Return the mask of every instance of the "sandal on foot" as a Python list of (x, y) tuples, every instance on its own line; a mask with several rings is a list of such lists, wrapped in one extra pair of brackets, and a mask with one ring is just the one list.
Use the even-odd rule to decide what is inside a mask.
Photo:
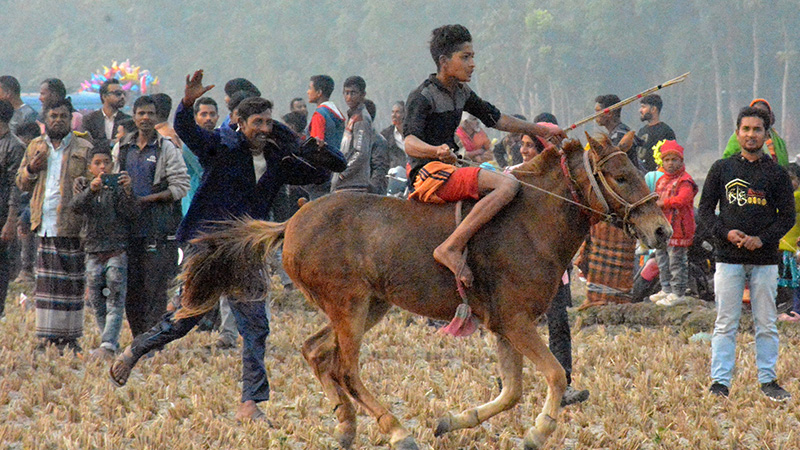
[[(109, 377), (112, 383), (117, 387), (121, 387), (125, 385), (136, 362), (133, 356), (128, 354), (126, 350), (119, 355), (112, 364), (109, 371)], [(115, 368), (118, 368), (118, 375), (115, 377)]]

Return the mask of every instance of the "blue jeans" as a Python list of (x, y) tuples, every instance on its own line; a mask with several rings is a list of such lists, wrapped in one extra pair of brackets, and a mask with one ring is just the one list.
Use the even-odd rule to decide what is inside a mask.
[(730, 387), (735, 363), (736, 336), (742, 309), (742, 300), (745, 283), (748, 279), (751, 293), (751, 305), (755, 329), (756, 362), (758, 370), (758, 381), (763, 384), (776, 379), (775, 367), (777, 362), (779, 342), (776, 323), (777, 315), (776, 303), (778, 271), (777, 265), (749, 265), (717, 263), (714, 282), (717, 315), (712, 340), (711, 376), (713, 381)]
[(237, 328), (243, 339), (242, 360), (242, 402), (253, 400), (257, 403), (269, 399), (269, 386), (264, 362), (266, 346), (266, 340), (270, 332), (266, 301), (238, 301), (231, 299), (230, 306), (236, 320)]
[(227, 296), (221, 296), (219, 304), (220, 324), (219, 331), (219, 338), (228, 342), (235, 343), (238, 336), (237, 325), (228, 300)]
[[(269, 333), (267, 302), (263, 300), (254, 301), (248, 300), (240, 301), (228, 295), (230, 307), (235, 317), (238, 330), (243, 338), (242, 361), (242, 402), (252, 400), (258, 403), (269, 399), (269, 386), (264, 361), (266, 346), (266, 340)], [(190, 332), (202, 319), (202, 315), (190, 317), (174, 321), (174, 312), (167, 312), (153, 328), (135, 337), (131, 345), (131, 351), (135, 362), (151, 351), (162, 349), (166, 344), (181, 338)]]
[(662, 291), (666, 293), (674, 293), (679, 296), (684, 296), (688, 282), (688, 248), (669, 246), (667, 249), (655, 251), (655, 255), (659, 269), (659, 280), (662, 287)]
[(119, 339), (125, 308), (127, 285), (127, 269), (128, 265), (126, 252), (124, 252), (106, 259), (101, 258), (98, 254), (86, 254), (86, 278), (88, 293), (88, 299), (94, 310), (97, 322), (101, 332), (102, 347), (112, 351), (117, 351), (119, 346)]

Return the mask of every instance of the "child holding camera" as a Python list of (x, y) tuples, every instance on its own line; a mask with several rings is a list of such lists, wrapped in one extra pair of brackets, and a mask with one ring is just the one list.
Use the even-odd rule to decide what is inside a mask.
[(90, 152), (91, 157), (89, 169), (94, 178), (90, 181), (83, 177), (77, 178), (74, 185), (74, 196), (71, 205), (75, 212), (84, 216), (81, 236), (86, 256), (86, 278), (88, 290), (88, 298), (94, 309), (97, 321), (102, 334), (100, 347), (92, 352), (92, 357), (112, 357), (118, 349), (125, 304), (127, 280), (127, 260), (126, 247), (129, 231), (129, 225), (138, 212), (136, 197), (132, 193), (131, 180), (126, 172), (111, 174), (113, 165), (109, 148), (95, 147)]

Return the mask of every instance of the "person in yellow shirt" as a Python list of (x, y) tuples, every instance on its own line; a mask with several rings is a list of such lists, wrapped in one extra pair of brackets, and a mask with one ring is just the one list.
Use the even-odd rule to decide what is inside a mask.
[(791, 289), (792, 295), (792, 306), (790, 310), (779, 315), (778, 320), (783, 321), (796, 322), (800, 321), (800, 271), (797, 260), (800, 258), (800, 246), (798, 246), (798, 239), (800, 239), (800, 166), (794, 163), (789, 163), (786, 168), (790, 176), (793, 185), (796, 214), (796, 219), (794, 227), (782, 238), (779, 244), (779, 250), (782, 251), (782, 259), (783, 265), (778, 283), (779, 288), (787, 288)]

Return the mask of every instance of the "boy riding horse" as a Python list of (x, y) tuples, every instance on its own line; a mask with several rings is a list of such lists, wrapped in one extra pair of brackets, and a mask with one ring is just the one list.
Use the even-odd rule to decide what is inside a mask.
[(514, 198), (519, 188), (519, 182), (502, 174), (473, 167), (459, 168), (453, 165), (456, 161), (454, 135), (464, 110), (474, 115), (486, 125), (502, 131), (533, 135), (560, 140), (566, 137), (564, 131), (557, 128), (553, 130), (503, 114), (494, 106), (479, 97), (467, 86), (475, 66), (471, 34), (463, 25), (446, 25), (433, 30), (430, 45), (430, 52), (437, 66), (437, 73), (433, 74), (409, 95), (403, 128), (405, 149), (410, 161), (409, 183), (412, 191), (410, 198), (425, 202), (442, 203), (470, 199), (479, 200), (451, 235), (434, 250), (433, 257), (456, 274), (457, 279), (467, 287), (471, 287), (473, 276), (462, 257), (467, 242), (477, 231)]

